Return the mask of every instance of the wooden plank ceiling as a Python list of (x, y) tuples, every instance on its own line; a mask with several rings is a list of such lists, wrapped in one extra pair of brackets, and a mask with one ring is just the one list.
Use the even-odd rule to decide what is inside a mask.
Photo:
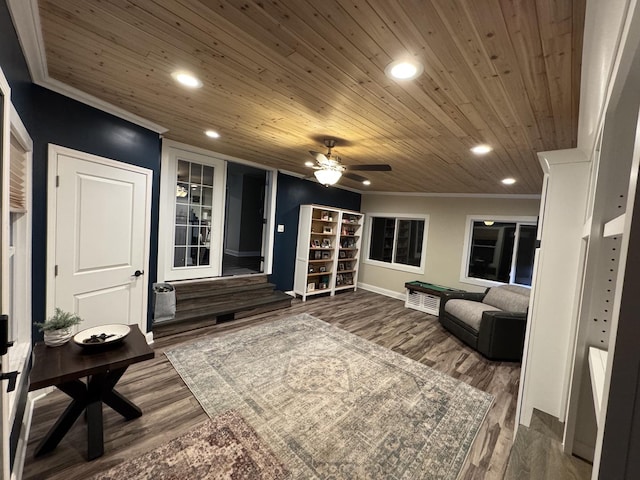
[[(49, 76), (168, 128), (167, 138), (292, 172), (310, 175), (308, 150), (324, 151), (322, 138), (338, 138), (336, 150), (346, 164), (389, 163), (394, 171), (365, 173), (373, 183), (369, 187), (344, 179), (339, 183), (366, 191), (461, 193), (540, 193), (542, 175), (535, 152), (575, 147), (576, 140), (582, 43), (585, 0), (229, 0), (39, 0)], [(406, 56), (422, 61), (425, 71), (417, 80), (397, 83), (383, 73), (388, 63)], [(189, 90), (174, 83), (170, 73), (181, 68), (194, 72), (205, 84), (201, 89)], [(468, 150), (481, 142), (492, 146), (494, 151), (480, 158)], [(209, 127), (222, 135), (213, 141), (202, 134)], [(504, 177), (514, 177), (518, 183), (508, 187), (499, 182)]]

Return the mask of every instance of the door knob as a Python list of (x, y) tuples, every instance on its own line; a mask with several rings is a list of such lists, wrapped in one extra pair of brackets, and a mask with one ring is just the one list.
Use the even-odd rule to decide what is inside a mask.
[(138, 277), (144, 274), (144, 271), (136, 270), (133, 275), (133, 276), (137, 278)]

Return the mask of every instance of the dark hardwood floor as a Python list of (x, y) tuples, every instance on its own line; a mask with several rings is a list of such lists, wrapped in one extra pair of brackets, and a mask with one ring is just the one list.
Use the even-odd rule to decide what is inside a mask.
[(154, 344), (156, 359), (132, 366), (118, 384), (118, 390), (137, 404), (145, 412), (141, 418), (126, 422), (108, 407), (104, 408), (105, 456), (91, 462), (86, 461), (86, 426), (81, 418), (51, 454), (35, 459), (33, 455), (35, 447), (66, 406), (69, 399), (56, 390), (35, 404), (23, 479), (85, 479), (126, 459), (138, 456), (178, 436), (208, 418), (162, 352), (181, 343), (208, 335), (216, 336), (263, 322), (305, 312), (341, 328), (450, 375), (493, 395), (495, 400), (471, 450), (460, 479), (503, 479), (511, 447), (520, 369), (519, 364), (488, 361), (445, 331), (434, 317), (405, 307), (402, 301), (359, 290), (330, 297), (315, 297), (305, 302), (296, 299), (290, 308), (262, 314), (158, 339)]
[(529, 428), (522, 426), (518, 429), (517, 437), (512, 449), (505, 473), (504, 480), (585, 480), (591, 478), (592, 468), (591, 464), (574, 456), (565, 455), (562, 449), (563, 425), (554, 417), (534, 409), (533, 417)]

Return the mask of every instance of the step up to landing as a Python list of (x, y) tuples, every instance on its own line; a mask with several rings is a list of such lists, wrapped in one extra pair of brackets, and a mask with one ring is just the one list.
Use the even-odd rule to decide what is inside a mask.
[(196, 303), (202, 299), (229, 299), (234, 296), (237, 297), (244, 295), (258, 296), (267, 295), (274, 291), (275, 287), (273, 283), (261, 283), (251, 284), (244, 286), (212, 286), (207, 290), (203, 289), (199, 290), (193, 290), (185, 291), (176, 289), (176, 296), (177, 302), (181, 302), (185, 305)]
[(242, 299), (232, 299), (225, 302), (218, 302), (196, 308), (177, 309), (174, 321), (180, 321), (192, 319), (217, 317), (218, 321), (232, 320), (237, 312), (253, 309), (262, 306), (283, 301), (287, 301), (291, 302), (292, 297), (284, 293), (277, 291), (272, 291), (269, 295), (257, 297), (249, 296)]
[(291, 306), (292, 297), (279, 291), (274, 290), (275, 286), (267, 281), (266, 275), (253, 275), (249, 277), (236, 277), (194, 282), (178, 282), (173, 284), (176, 291), (176, 314), (173, 320), (155, 324), (153, 330), (155, 337), (162, 337), (244, 317)]

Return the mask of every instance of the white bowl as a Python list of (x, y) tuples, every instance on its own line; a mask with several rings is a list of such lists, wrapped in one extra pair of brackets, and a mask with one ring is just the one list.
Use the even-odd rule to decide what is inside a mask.
[[(73, 341), (78, 345), (85, 347), (97, 347), (107, 345), (112, 345), (121, 341), (130, 333), (130, 326), (123, 324), (109, 324), (90, 328), (81, 331), (73, 337)], [(102, 341), (88, 342), (92, 337), (97, 338), (102, 338)]]

